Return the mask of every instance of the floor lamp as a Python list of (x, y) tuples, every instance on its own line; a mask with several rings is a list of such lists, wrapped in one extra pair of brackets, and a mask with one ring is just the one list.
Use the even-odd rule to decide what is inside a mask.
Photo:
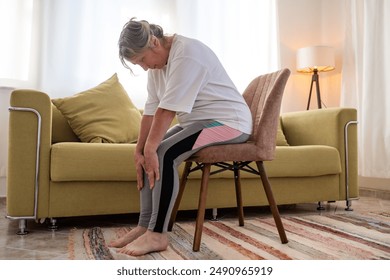
[(314, 83), (316, 88), (317, 100), (318, 108), (322, 108), (322, 104), (320, 92), (319, 79), (318, 72), (326, 72), (335, 69), (334, 49), (332, 47), (324, 46), (312, 46), (308, 47), (302, 48), (297, 51), (297, 71), (301, 73), (312, 73), (312, 77), (309, 95), (307, 107), (307, 110), (309, 110), (312, 93)]

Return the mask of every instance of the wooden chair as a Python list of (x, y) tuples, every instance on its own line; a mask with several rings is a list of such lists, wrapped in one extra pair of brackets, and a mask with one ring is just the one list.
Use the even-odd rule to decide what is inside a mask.
[[(192, 172), (201, 169), (202, 175), (198, 209), (193, 247), (193, 251), (199, 251), (204, 220), (209, 176), (216, 173), (228, 170), (233, 171), (234, 174), (239, 221), (240, 226), (244, 226), (244, 216), (241, 192), (240, 175), (240, 171), (244, 171), (254, 173), (260, 176), (279, 234), (281, 241), (283, 244), (288, 242), (270, 184), (264, 168), (263, 161), (268, 161), (273, 160), (275, 150), (277, 129), (279, 120), (282, 97), (286, 83), (290, 74), (290, 69), (283, 69), (276, 72), (259, 76), (252, 81), (244, 92), (243, 96), (251, 111), (253, 119), (253, 129), (251, 137), (247, 142), (238, 144), (229, 144), (210, 146), (199, 151), (186, 160), (185, 168), (182, 175), (181, 179), (179, 192), (172, 213), (168, 229), (172, 229), (185, 187), (188, 175)], [(258, 170), (248, 165), (252, 162), (256, 162)], [(211, 166), (217, 166), (219, 169), (210, 173)], [(194, 162), (197, 164), (192, 168)]]

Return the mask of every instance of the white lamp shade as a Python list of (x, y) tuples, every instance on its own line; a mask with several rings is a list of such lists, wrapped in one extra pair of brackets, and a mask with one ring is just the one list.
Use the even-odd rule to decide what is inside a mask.
[(309, 73), (313, 72), (315, 68), (320, 72), (330, 71), (335, 69), (335, 59), (334, 50), (332, 47), (324, 46), (313, 46), (309, 47), (298, 49), (297, 54), (297, 72)]

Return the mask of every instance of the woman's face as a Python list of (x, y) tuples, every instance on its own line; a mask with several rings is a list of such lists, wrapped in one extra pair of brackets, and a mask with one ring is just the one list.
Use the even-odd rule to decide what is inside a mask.
[(161, 45), (157, 39), (153, 43), (153, 47), (147, 49), (131, 58), (130, 61), (132, 64), (141, 66), (146, 72), (149, 69), (161, 69), (166, 65), (168, 57), (168, 51), (164, 48)]

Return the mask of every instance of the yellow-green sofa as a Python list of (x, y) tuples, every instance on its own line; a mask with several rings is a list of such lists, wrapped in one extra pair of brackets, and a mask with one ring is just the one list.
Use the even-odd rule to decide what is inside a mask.
[[(53, 219), (63, 217), (131, 213), (139, 212), (139, 197), (136, 185), (136, 175), (134, 170), (133, 155), (135, 144), (81, 143), (64, 118), (45, 93), (31, 90), (17, 90), (12, 93), (10, 103), (8, 180), (7, 185), (7, 218), (19, 220), (20, 233), (25, 233), (26, 220), (31, 219), (36, 221), (48, 218)], [(281, 127), (289, 145), (277, 146), (275, 161), (264, 163), (278, 204), (316, 203), (322, 201), (333, 201), (346, 200), (348, 208), (352, 199), (358, 198), (357, 174), (357, 145), (356, 110), (347, 108), (330, 108), (299, 112), (281, 114)], [(235, 207), (236, 203), (233, 174), (224, 172), (213, 176), (210, 180), (207, 204), (209, 208)], [(243, 202), (245, 206), (267, 205), (267, 201), (259, 178), (251, 173), (243, 174), (241, 179), (243, 191)], [(188, 182), (181, 204), (181, 209), (197, 209), (198, 194), (200, 183), (200, 174), (193, 174)]]

